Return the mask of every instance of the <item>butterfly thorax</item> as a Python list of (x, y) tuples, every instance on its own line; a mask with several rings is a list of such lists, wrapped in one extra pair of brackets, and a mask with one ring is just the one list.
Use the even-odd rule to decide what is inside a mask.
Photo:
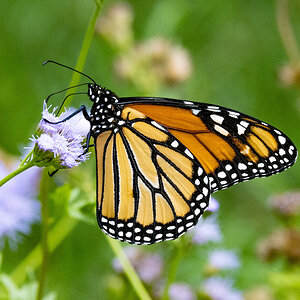
[(89, 90), (88, 94), (91, 101), (93, 101), (93, 105), (91, 109), (90, 116), (91, 129), (91, 133), (93, 137), (97, 137), (101, 132), (111, 129), (117, 126), (117, 124), (122, 120), (120, 119), (121, 113), (121, 108), (117, 105), (118, 99), (116, 95), (112, 92), (101, 87), (97, 85), (89, 86)]

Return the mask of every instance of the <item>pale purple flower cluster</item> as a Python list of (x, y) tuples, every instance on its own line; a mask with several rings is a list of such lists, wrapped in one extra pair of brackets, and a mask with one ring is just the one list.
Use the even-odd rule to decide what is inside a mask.
[(213, 197), (211, 197), (209, 203), (209, 207), (208, 205), (207, 211), (214, 212), (216, 212), (219, 208), (219, 202)]
[(243, 300), (242, 293), (234, 288), (233, 286), (233, 282), (231, 279), (219, 277), (210, 277), (203, 282), (203, 289), (206, 294), (213, 300)]
[[(0, 243), (2, 247), (6, 238), (7, 238), (11, 246), (15, 246), (19, 239), (21, 234), (29, 234), (31, 225), (40, 220), (40, 203), (36, 200), (37, 188), (39, 181), (39, 174), (40, 170), (36, 167), (32, 167), (12, 179), (0, 188)], [(10, 172), (0, 161), (0, 178), (4, 177)]]
[(196, 300), (197, 298), (197, 296), (195, 292), (188, 284), (182, 283), (174, 283), (170, 285), (169, 290), (169, 299), (172, 300)]
[[(207, 243), (209, 242), (213, 242), (217, 243), (222, 241), (222, 236), (221, 231), (217, 222), (217, 218), (216, 215), (212, 215), (205, 218), (201, 217), (199, 221), (195, 227), (190, 233), (192, 236), (192, 241), (196, 244), (202, 245)], [(215, 198), (211, 197), (207, 211), (212, 212), (216, 212), (219, 208), (219, 204), (217, 200)]]
[(210, 266), (214, 267), (220, 270), (228, 270), (237, 268), (240, 266), (240, 262), (238, 257), (233, 251), (229, 250), (219, 250), (217, 249), (210, 252), (209, 257), (209, 262)]
[[(145, 283), (151, 283), (158, 279), (161, 274), (163, 266), (162, 258), (158, 254), (154, 253), (150, 253), (144, 252), (140, 249), (134, 246), (129, 246), (123, 249), (127, 256), (137, 273), (140, 277)], [(114, 257), (113, 264), (114, 269), (118, 272), (123, 272), (123, 269), (118, 259)]]
[(90, 123), (84, 118), (82, 114), (79, 114), (59, 124), (52, 124), (48, 122), (57, 122), (63, 120), (72, 113), (73, 109), (69, 109), (64, 112), (57, 118), (54, 114), (56, 107), (51, 114), (48, 109), (45, 102), (42, 116), (43, 118), (40, 122), (38, 128), (38, 134), (31, 139), (35, 144), (35, 156), (40, 158), (40, 166), (52, 165), (57, 168), (70, 168), (77, 166), (88, 158), (88, 154), (84, 154), (83, 142), (87, 135), (90, 129)]
[(205, 244), (209, 242), (221, 242), (222, 240), (222, 235), (218, 224), (215, 215), (210, 216), (205, 218), (201, 218), (198, 223), (195, 227), (191, 232), (192, 236), (193, 236), (192, 239), (194, 243), (201, 245)]

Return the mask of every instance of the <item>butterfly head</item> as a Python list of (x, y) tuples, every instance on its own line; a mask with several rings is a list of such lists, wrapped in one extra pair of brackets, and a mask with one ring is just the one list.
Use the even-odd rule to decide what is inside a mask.
[(105, 89), (96, 84), (92, 83), (88, 85), (88, 95), (91, 101), (94, 102), (98, 99), (97, 98), (99, 99), (102, 94), (106, 92), (104, 92)]
[(91, 101), (94, 102), (98, 102), (98, 101), (102, 102), (101, 100), (105, 99), (106, 97), (110, 98), (115, 95), (113, 92), (94, 83), (92, 83), (88, 85), (88, 95)]

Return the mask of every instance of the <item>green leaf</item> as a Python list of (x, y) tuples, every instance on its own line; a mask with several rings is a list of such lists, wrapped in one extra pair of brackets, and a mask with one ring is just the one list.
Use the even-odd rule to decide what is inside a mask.
[(68, 211), (69, 215), (76, 219), (77, 219), (90, 224), (95, 224), (95, 203), (94, 199), (90, 198), (85, 195), (81, 195), (84, 194), (80, 192), (80, 189), (76, 188), (74, 189), (73, 189), (69, 198), (68, 205)]
[[(36, 280), (32, 280), (26, 283), (19, 288), (17, 286), (8, 275), (4, 274), (3, 273), (0, 277), (0, 300), (8, 300), (6, 299), (14, 300), (30, 300), (35, 299), (37, 294), (38, 288), (38, 283)], [(43, 300), (56, 300), (57, 298), (56, 293), (52, 292), (49, 293), (43, 297)]]

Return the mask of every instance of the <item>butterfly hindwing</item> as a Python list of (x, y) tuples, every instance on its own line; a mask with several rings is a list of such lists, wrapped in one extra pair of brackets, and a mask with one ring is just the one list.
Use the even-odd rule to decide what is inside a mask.
[(282, 171), (289, 167), (296, 161), (297, 151), (294, 145), (286, 135), (277, 129), (263, 122), (239, 112), (218, 106), (195, 102), (156, 98), (120, 98), (125, 102), (130, 99), (131, 103), (127, 103), (125, 107), (137, 110), (167, 129), (174, 137), (189, 149), (202, 166), (209, 177), (212, 192), (226, 188), (236, 183), (258, 177), (265, 177)]
[(150, 244), (165, 240), (173, 240), (191, 228), (197, 223), (198, 219), (208, 205), (210, 194), (210, 184), (204, 169), (191, 152), (166, 129), (137, 110), (130, 108), (124, 108), (122, 112), (123, 124), (111, 130), (107, 130), (96, 137), (97, 164), (97, 216), (100, 227), (113, 238), (137, 244)]

